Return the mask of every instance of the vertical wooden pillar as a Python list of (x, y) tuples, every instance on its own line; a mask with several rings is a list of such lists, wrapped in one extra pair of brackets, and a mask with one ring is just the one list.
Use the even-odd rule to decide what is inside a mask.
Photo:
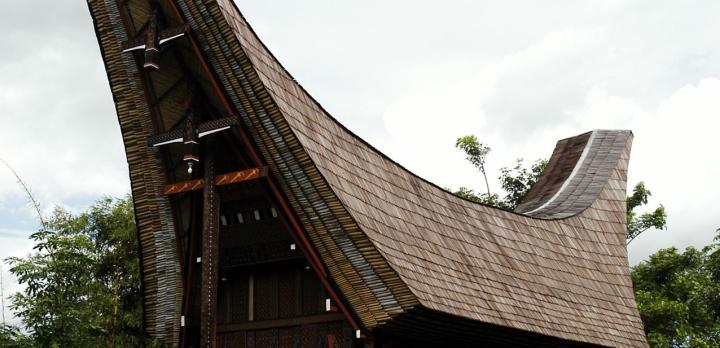
[(201, 258), (202, 268), (201, 311), (200, 338), (201, 338), (200, 347), (214, 348), (216, 344), (217, 293), (219, 266), (219, 232), (218, 228), (219, 222), (219, 199), (217, 190), (214, 183), (214, 160), (212, 152), (211, 142), (207, 142), (204, 160), (205, 165), (204, 172), (204, 184), (202, 246), (202, 254)]

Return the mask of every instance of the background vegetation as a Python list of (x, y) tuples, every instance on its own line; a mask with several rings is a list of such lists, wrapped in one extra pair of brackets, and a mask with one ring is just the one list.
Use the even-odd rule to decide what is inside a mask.
[(76, 215), (57, 207), (50, 217), (42, 219), (43, 228), (30, 236), (34, 243), (33, 251), (25, 257), (8, 258), (4, 261), (10, 265), (10, 270), (24, 287), (23, 291), (10, 296), (10, 308), (22, 321), (24, 328), (3, 327), (0, 333), (0, 347), (133, 347), (154, 344), (145, 338), (142, 327), (142, 300), (141, 296), (138, 246), (132, 201), (129, 195), (121, 199), (104, 198), (95, 203), (85, 212)]

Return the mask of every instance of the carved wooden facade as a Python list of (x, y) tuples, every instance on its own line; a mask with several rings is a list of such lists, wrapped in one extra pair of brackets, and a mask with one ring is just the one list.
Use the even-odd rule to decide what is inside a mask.
[[(643, 347), (647, 345), (633, 297), (625, 246), (625, 184), (632, 134), (627, 131), (599, 130), (559, 141), (548, 168), (515, 213), (463, 200), (407, 171), (338, 123), (293, 79), (261, 42), (231, 0), (88, 0), (118, 115), (128, 159), (142, 255), (145, 329), (149, 335), (179, 346), (263, 347), (592, 346)], [(236, 117), (240, 122), (210, 137), (186, 136), (185, 143), (150, 148), (148, 138), (180, 128), (186, 118), (189, 99), (201, 123)], [(188, 28), (183, 37), (162, 45), (151, 54), (153, 69), (144, 68), (147, 54), (122, 51), (123, 43), (145, 32), (149, 17), (159, 33), (165, 28)], [(190, 159), (201, 164), (189, 175), (185, 163)]]

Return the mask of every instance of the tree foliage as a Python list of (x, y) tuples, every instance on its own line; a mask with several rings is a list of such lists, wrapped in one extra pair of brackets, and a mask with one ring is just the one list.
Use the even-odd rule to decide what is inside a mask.
[(651, 193), (645, 186), (644, 182), (639, 182), (634, 188), (632, 194), (627, 197), (627, 244), (629, 244), (642, 233), (652, 228), (661, 230), (666, 228), (667, 221), (667, 217), (664, 206), (660, 205), (651, 212), (642, 213), (638, 216), (636, 209), (647, 204)]
[(487, 196), (491, 196), (490, 190), (485, 168), (485, 163), (488, 155), (491, 150), (489, 146), (479, 142), (475, 135), (468, 135), (457, 138), (455, 146), (466, 154), (466, 159), (482, 173), (483, 175), (486, 186), (486, 192)]
[(34, 345), (45, 347), (123, 347), (143, 345), (142, 314), (138, 245), (131, 198), (128, 196), (122, 199), (105, 198), (97, 202), (87, 211), (80, 214), (73, 214), (58, 207), (45, 222), (44, 227), (29, 237), (35, 242), (34, 251), (25, 257), (14, 257), (6, 260), (11, 266), (10, 270), (25, 287), (23, 291), (11, 296), (11, 308), (22, 321), (28, 331)]
[(495, 206), (513, 211), (522, 201), (531, 187), (536, 183), (538, 178), (547, 165), (547, 160), (537, 160), (528, 168), (524, 167), (523, 159), (517, 159), (514, 168), (509, 168), (505, 167), (501, 168), (499, 178), (501, 187), (505, 193), (503, 197), (490, 191), (485, 165), (491, 148), (487, 145), (478, 141), (476, 135), (468, 135), (457, 138), (455, 146), (464, 152), (468, 161), (482, 173), (486, 186), (486, 193), (480, 194), (475, 193), (474, 190), (464, 187), (460, 187), (454, 194), (473, 201)]
[[(454, 191), (453, 194), (471, 201), (503, 208), (509, 209), (500, 198), (497, 194), (489, 194), (485, 193), (481, 194), (477, 194), (474, 190), (464, 187), (459, 187), (458, 190)], [(450, 188), (446, 190), (451, 191)]]
[(33, 343), (27, 335), (23, 334), (19, 328), (13, 326), (7, 325), (2, 325), (0, 328), (0, 347), (9, 348), (28, 348), (33, 347)]
[(517, 159), (515, 166), (511, 169), (505, 167), (501, 168), (501, 174), (499, 178), (502, 189), (507, 193), (502, 200), (505, 205), (510, 209), (515, 209), (525, 198), (530, 189), (537, 181), (540, 176), (547, 166), (548, 161), (544, 159), (538, 159), (531, 165), (529, 169), (524, 166), (523, 159)]
[(650, 256), (648, 260), (632, 268), (632, 277), (635, 290), (635, 297), (645, 328), (649, 343), (653, 347), (663, 348), (668, 347), (720, 347), (720, 233), (714, 243), (701, 249), (689, 247), (682, 252), (675, 248), (663, 249)]
[(496, 193), (491, 193), (485, 169), (485, 164), (487, 157), (491, 150), (490, 146), (482, 143), (473, 135), (467, 135), (458, 138), (455, 142), (455, 147), (461, 150), (465, 153), (465, 159), (469, 162), (482, 173), (485, 183), (486, 193), (478, 194), (473, 190), (466, 187), (461, 187), (453, 193), (456, 195), (472, 201), (486, 204), (510, 210), (515, 209), (523, 200), (532, 186), (536, 183), (538, 178), (547, 165), (547, 160), (537, 160), (531, 165), (529, 169), (524, 166), (522, 158), (517, 159), (515, 166), (511, 169), (506, 167), (500, 168), (500, 185), (505, 193), (505, 197), (501, 197)]
[(505, 194), (502, 198), (497, 193), (485, 194), (477, 194), (474, 190), (464, 187), (460, 187), (454, 194), (469, 200), (502, 208), (504, 209), (513, 210), (523, 201), (531, 187), (536, 183), (538, 178), (547, 165), (547, 160), (536, 160), (529, 168), (525, 167), (523, 159), (517, 159), (515, 165), (512, 169), (505, 167), (501, 168), (499, 179), (500, 185)]

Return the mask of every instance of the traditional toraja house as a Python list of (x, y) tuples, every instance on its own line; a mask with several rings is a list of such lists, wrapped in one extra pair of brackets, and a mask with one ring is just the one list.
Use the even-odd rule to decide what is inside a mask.
[(548, 166), (521, 206), (513, 212), (463, 200), (405, 170), (337, 122), (295, 81), (257, 37), (231, 0), (88, 0), (121, 126), (129, 166), (141, 249), (145, 330), (151, 336), (181, 347), (266, 347), (573, 346), (643, 347), (647, 345), (633, 296), (625, 245), (625, 201), (626, 175), (632, 136), (630, 132), (598, 130), (559, 141)]

